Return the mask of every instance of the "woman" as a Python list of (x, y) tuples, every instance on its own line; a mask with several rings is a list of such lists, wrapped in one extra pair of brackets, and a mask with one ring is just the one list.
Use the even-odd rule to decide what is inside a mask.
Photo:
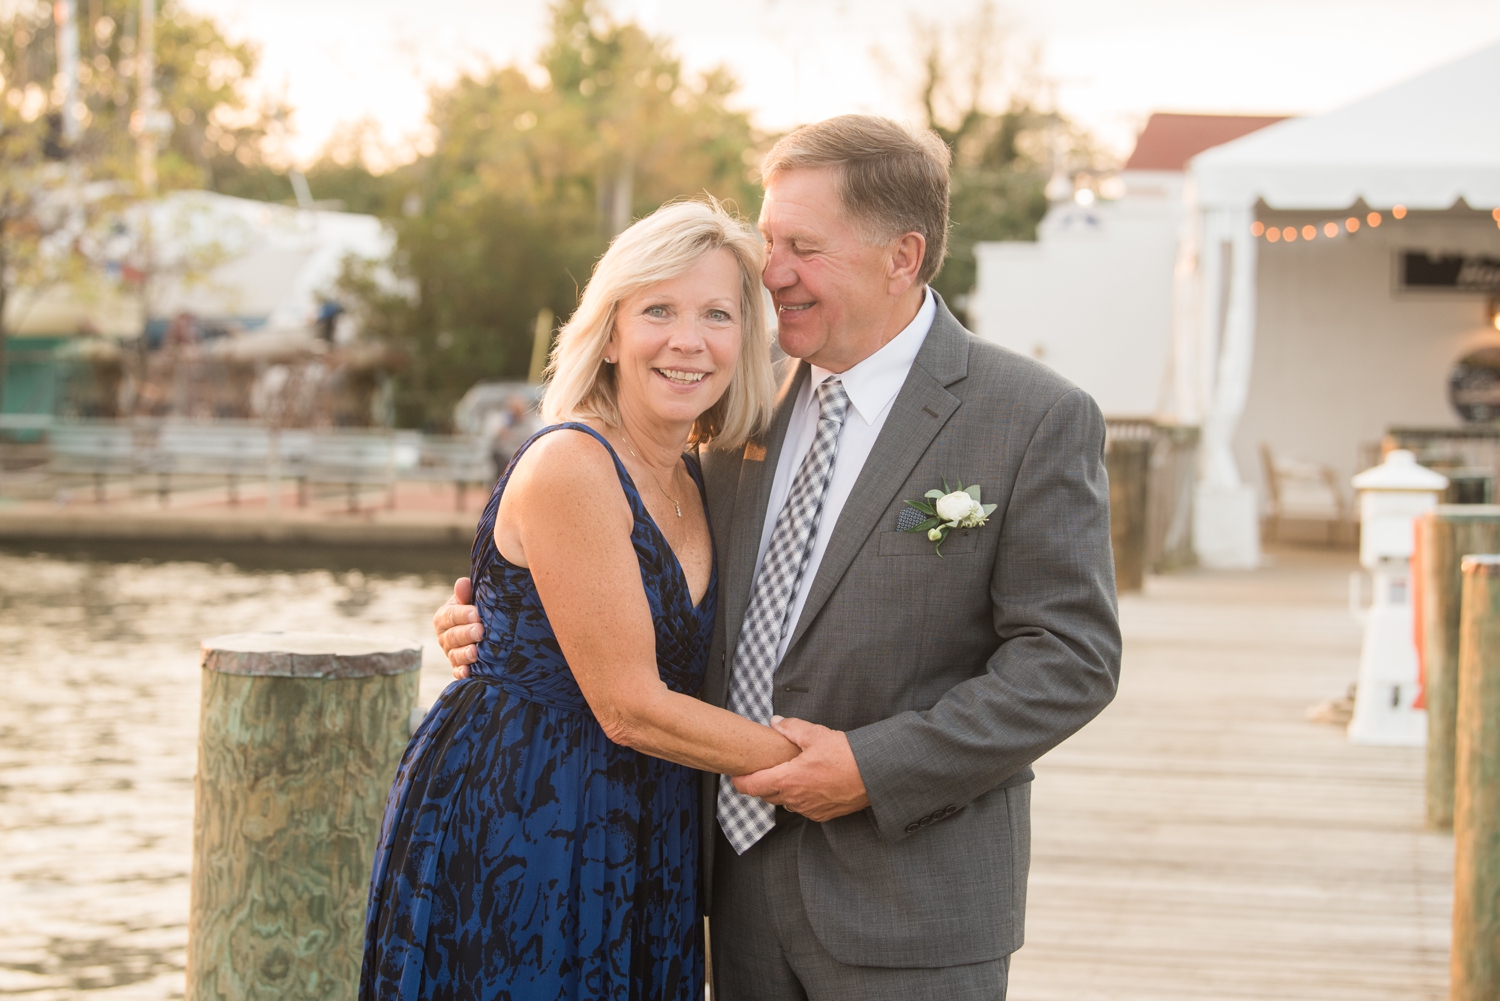
[(549, 424), (519, 449), (485, 509), (473, 547), (472, 574), (485, 635), (470, 677), (447, 688), (413, 737), (396, 776), (378, 844), (367, 923), (361, 998), (697, 999), (703, 991), (703, 946), (698, 896), (698, 796), (695, 769), (741, 775), (791, 759), (798, 750), (774, 730), (694, 699), (704, 670), (716, 602), (715, 561), (699, 470), (683, 451), (692, 444), (739, 448), (767, 420), (773, 383), (760, 281), (762, 242), (716, 206), (694, 202), (667, 206), (621, 234), (601, 260), (577, 310), (557, 339), (543, 410)]

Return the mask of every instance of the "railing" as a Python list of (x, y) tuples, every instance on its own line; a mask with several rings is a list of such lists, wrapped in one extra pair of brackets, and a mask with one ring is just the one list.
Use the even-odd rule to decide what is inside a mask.
[(50, 474), (90, 477), (98, 500), (105, 500), (110, 479), (150, 477), (164, 506), (184, 481), (223, 480), (231, 504), (239, 504), (241, 484), (250, 480), (266, 480), (269, 503), (279, 505), (282, 480), (295, 480), (299, 505), (306, 505), (311, 486), (344, 486), (351, 511), (357, 506), (361, 488), (383, 487), (389, 504), (394, 504), (395, 485), (403, 480), (454, 484), (457, 508), (462, 509), (465, 489), (470, 485), (491, 485), (497, 475), (488, 442), (478, 437), (426, 435), (416, 431), (354, 428), (282, 429), (251, 421), (168, 421), (141, 419), (110, 421), (68, 421), (25, 415), (4, 415), (0, 429), (43, 432)]
[[(1500, 479), (1500, 426), (1471, 426), (1450, 428), (1393, 427), (1388, 429), (1380, 448), (1382, 454), (1398, 448), (1414, 451), (1419, 464), (1440, 472), (1449, 479), (1450, 485), (1444, 496), (1445, 503), (1491, 503), (1496, 497), (1495, 485)], [(1376, 465), (1381, 460), (1378, 456), (1367, 465)]]
[(1144, 574), (1190, 565), (1195, 561), (1192, 545), (1193, 494), (1196, 480), (1198, 429), (1139, 418), (1107, 418), (1106, 462), (1110, 478), (1112, 536), (1115, 552), (1117, 586), (1120, 591), (1140, 590)]

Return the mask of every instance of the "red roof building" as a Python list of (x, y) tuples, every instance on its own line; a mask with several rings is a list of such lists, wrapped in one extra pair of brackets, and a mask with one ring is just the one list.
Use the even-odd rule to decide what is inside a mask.
[(1253, 116), (1153, 113), (1138, 137), (1134, 151), (1124, 166), (1124, 170), (1157, 171), (1184, 171), (1188, 160), (1203, 151), (1241, 137), (1283, 120), (1287, 116)]

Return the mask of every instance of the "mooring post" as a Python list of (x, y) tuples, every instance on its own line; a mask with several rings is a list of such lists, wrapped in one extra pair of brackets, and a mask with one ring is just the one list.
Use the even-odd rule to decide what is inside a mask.
[(186, 977), (186, 1001), (314, 999), (353, 999), (358, 982), (369, 879), (383, 807), (409, 732), (409, 718), (417, 696), (420, 647), (417, 643), (317, 633), (249, 633), (206, 639), (202, 646), (203, 683), (195, 792), (194, 848)]
[(1150, 465), (1153, 443), (1150, 438), (1116, 437), (1109, 441), (1105, 459), (1109, 485), (1112, 546), (1114, 558), (1117, 592), (1138, 592), (1143, 588), (1147, 556), (1148, 536), (1147, 525)]
[(1461, 594), (1463, 579), (1460, 563), (1466, 554), (1500, 552), (1500, 505), (1442, 505), (1418, 519), (1420, 561), (1413, 569), (1413, 593), (1420, 596), (1420, 605), (1413, 611), (1419, 618), (1424, 700), (1428, 718), (1425, 784), (1427, 825), (1436, 830), (1453, 829), (1455, 747)]
[(1500, 1001), (1500, 555), (1464, 556), (1456, 737), (1454, 830), (1455, 844), (1455, 884), (1451, 970), (1451, 1001)]

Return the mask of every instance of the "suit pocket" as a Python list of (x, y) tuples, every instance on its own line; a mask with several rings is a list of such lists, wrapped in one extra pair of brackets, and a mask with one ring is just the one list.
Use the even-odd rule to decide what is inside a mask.
[[(891, 531), (880, 533), (879, 556), (926, 556), (935, 558), (936, 544), (928, 539), (924, 532)], [(941, 556), (946, 557), (976, 552), (979, 532), (975, 529), (958, 529), (950, 532), (941, 547)]]

